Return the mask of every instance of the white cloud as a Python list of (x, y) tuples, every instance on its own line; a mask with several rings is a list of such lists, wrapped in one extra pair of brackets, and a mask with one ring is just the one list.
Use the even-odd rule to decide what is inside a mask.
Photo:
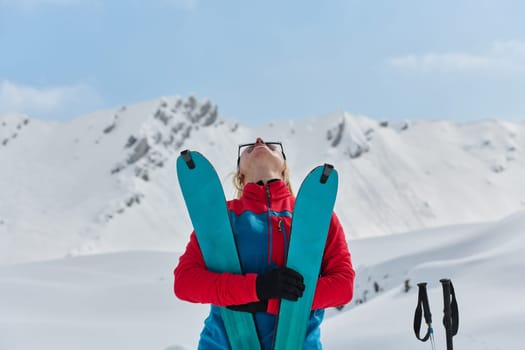
[(391, 58), (388, 62), (391, 66), (421, 71), (456, 72), (489, 72), (512, 73), (525, 73), (525, 42), (518, 41), (495, 42), (487, 52), (478, 54), (463, 52), (428, 53), (420, 55), (414, 54)]
[(0, 81), (0, 112), (11, 112), (24, 113), (33, 116), (56, 119), (66, 117), (72, 118), (87, 108), (93, 107), (100, 103), (101, 99), (94, 89), (86, 85), (80, 84), (68, 86), (36, 87), (16, 84), (8, 80)]

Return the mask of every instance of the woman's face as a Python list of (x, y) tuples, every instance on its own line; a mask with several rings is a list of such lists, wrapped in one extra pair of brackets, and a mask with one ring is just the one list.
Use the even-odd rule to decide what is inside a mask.
[(285, 167), (285, 161), (281, 149), (278, 145), (266, 144), (260, 137), (256, 139), (255, 144), (244, 149), (240, 155), (239, 166), (240, 173), (246, 176), (250, 176), (254, 171), (261, 171), (263, 167), (268, 171), (278, 172), (279, 174), (283, 172)]

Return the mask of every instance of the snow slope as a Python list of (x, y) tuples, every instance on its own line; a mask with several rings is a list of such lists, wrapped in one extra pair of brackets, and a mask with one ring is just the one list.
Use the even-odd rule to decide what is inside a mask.
[(296, 189), (310, 169), (325, 162), (335, 165), (341, 175), (336, 210), (350, 238), (369, 237), (462, 223), (497, 220), (525, 207), (525, 122), (490, 121), (458, 123), (444, 121), (419, 121), (392, 124), (342, 112), (319, 117), (254, 126), (239, 125), (235, 120), (220, 117), (217, 106), (206, 100), (198, 100), (193, 97), (168, 97), (133, 105), (95, 112), (65, 123), (45, 122), (18, 115), (0, 115), (0, 264), (34, 261), (80, 255), (135, 250), (182, 251), (192, 228), (179, 191), (175, 170), (175, 161), (180, 151), (187, 148), (200, 151), (210, 159), (220, 173), (228, 199), (235, 195), (231, 180), (235, 169), (237, 144), (253, 141), (258, 136), (271, 140), (282, 140), (292, 170), (292, 180)]
[[(412, 319), (417, 300), (416, 282), (429, 282), (429, 296), (434, 325), (437, 349), (445, 349), (445, 338), (441, 321), (443, 305), (439, 279), (445, 277), (452, 278), (459, 304), (460, 324), (458, 335), (454, 339), (455, 348), (465, 350), (522, 348), (521, 331), (525, 325), (525, 303), (522, 298), (525, 282), (520, 277), (525, 266), (525, 212), (519, 212), (503, 220), (489, 223), (461, 225), (388, 236), (350, 241), (350, 246), (358, 274), (355, 300), (340, 311), (329, 309), (322, 327), (322, 340), (326, 349), (396, 350), (431, 348), (416, 339), (412, 331)], [(141, 251), (104, 254), (11, 265), (0, 267), (0, 349), (16, 350), (27, 349), (51, 350), (72, 349), (149, 349), (172, 350), (195, 349), (208, 306), (178, 301), (172, 293), (172, 270), (177, 261), (178, 253)], [(408, 279), (413, 288), (404, 292), (404, 281)], [(375, 292), (369, 285), (377, 281), (381, 291)], [(355, 303), (366, 294), (366, 301)]]
[[(520, 331), (525, 325), (524, 281), (520, 277), (525, 266), (525, 122), (487, 121), (457, 124), (446, 121), (422, 121), (391, 124), (343, 112), (297, 121), (285, 121), (250, 127), (219, 116), (216, 105), (193, 97), (169, 97), (82, 116), (68, 123), (44, 122), (20, 115), (1, 115), (0, 125), (0, 349), (155, 349), (170, 350), (195, 349), (208, 306), (181, 302), (174, 297), (172, 272), (192, 230), (176, 180), (175, 161), (181, 150), (188, 148), (202, 152), (215, 164), (229, 198), (235, 196), (231, 180), (235, 168), (237, 144), (253, 141), (257, 137), (283, 141), (296, 189), (311, 167), (327, 162), (337, 166), (340, 182), (336, 210), (347, 232), (357, 276), (354, 301), (341, 310), (329, 309), (321, 336), (326, 349), (416, 349), (431, 346), (419, 343), (412, 333), (412, 319), (417, 300), (416, 283), (428, 281), (438, 349), (444, 349), (440, 277), (453, 279), (460, 308), (460, 330), (454, 341), (458, 349), (521, 349)], [(405, 293), (406, 284), (413, 287)]]

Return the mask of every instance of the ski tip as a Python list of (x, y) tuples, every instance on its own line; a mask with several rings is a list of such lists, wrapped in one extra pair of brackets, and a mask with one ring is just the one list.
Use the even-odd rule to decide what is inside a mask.
[(183, 159), (190, 170), (195, 168), (195, 164), (192, 158), (191, 153), (188, 149), (184, 150), (180, 153), (180, 154)]
[(323, 167), (322, 176), (321, 174), (320, 182), (324, 185), (327, 181), (330, 175), (334, 169), (334, 166), (330, 164), (326, 163), (325, 163)]

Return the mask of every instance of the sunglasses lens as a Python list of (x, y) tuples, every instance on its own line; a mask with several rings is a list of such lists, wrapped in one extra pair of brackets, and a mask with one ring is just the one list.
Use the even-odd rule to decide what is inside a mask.
[(245, 151), (250, 152), (253, 150), (254, 146), (254, 144), (250, 144), (252, 145), (247, 145), (243, 146), (239, 149), (239, 153), (241, 154), (245, 152)]

